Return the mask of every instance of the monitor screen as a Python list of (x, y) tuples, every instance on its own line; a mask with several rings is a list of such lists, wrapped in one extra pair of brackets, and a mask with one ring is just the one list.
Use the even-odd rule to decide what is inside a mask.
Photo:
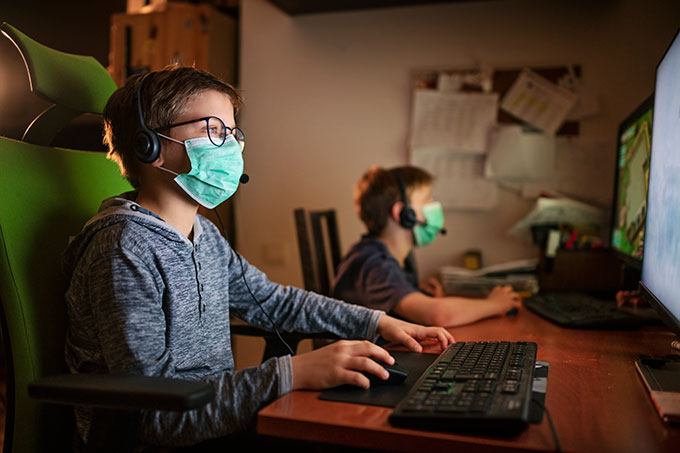
[(653, 107), (653, 96), (650, 96), (619, 125), (616, 168), (616, 183), (612, 215), (611, 244), (613, 249), (626, 257), (632, 258), (637, 264), (638, 269), (642, 258), (644, 238), (651, 143)]
[(654, 108), (654, 127), (652, 135), (652, 146), (644, 253), (643, 259), (641, 288), (663, 315), (665, 321), (676, 333), (680, 334), (680, 38), (677, 34), (657, 68)]

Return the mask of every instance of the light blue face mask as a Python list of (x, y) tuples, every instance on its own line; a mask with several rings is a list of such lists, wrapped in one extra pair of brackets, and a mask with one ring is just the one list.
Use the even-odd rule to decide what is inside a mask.
[[(240, 178), (243, 173), (244, 164), (241, 147), (233, 135), (229, 135), (221, 146), (217, 147), (206, 137), (190, 139), (183, 142), (191, 164), (191, 169), (189, 173), (179, 174), (171, 170), (161, 167), (160, 169), (176, 175), (175, 182), (192, 198), (206, 208), (212, 209), (226, 200), (234, 194), (238, 187)], [(175, 142), (183, 143), (177, 140), (167, 137)]]
[(444, 223), (444, 215), (441, 203), (437, 202), (432, 202), (423, 206), (423, 213), (425, 220), (424, 224), (417, 224), (413, 229), (415, 244), (418, 246), (423, 246), (432, 243), (437, 235), (442, 230)]

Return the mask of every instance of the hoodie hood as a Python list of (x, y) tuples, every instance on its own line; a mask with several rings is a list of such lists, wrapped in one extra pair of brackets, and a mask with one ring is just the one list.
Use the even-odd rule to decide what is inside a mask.
[[(133, 191), (106, 199), (101, 204), (97, 214), (86, 223), (80, 233), (70, 238), (68, 246), (61, 256), (64, 275), (70, 280), (76, 265), (85, 252), (93, 237), (102, 230), (112, 227), (123, 222), (134, 222), (163, 237), (167, 240), (174, 241), (179, 245), (183, 243), (191, 246), (192, 242), (179, 231), (152, 212), (144, 208), (135, 202), (137, 192)], [(194, 221), (193, 232), (194, 243), (203, 231), (198, 214)]]

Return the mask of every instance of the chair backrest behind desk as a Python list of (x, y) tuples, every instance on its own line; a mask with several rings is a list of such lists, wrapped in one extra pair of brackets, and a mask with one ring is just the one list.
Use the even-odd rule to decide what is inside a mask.
[[(330, 295), (331, 283), (341, 259), (339, 236), (335, 210), (331, 209), (326, 210), (308, 211), (302, 208), (297, 208), (294, 212), (299, 249), (305, 289), (327, 296)], [(310, 235), (310, 224), (311, 226), (311, 238)]]

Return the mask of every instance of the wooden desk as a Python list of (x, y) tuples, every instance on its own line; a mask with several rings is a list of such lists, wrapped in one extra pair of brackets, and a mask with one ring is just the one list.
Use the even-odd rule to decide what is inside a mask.
[[(669, 346), (673, 336), (668, 330), (656, 326), (628, 332), (571, 330), (558, 327), (524, 309), (515, 316), (498, 318), (451, 330), (457, 340), (523, 340), (536, 342), (538, 346), (537, 360), (549, 361), (550, 367), (546, 405), (551, 413), (564, 451), (585, 452), (651, 452), (680, 450), (680, 425), (667, 425), (660, 420), (634, 367), (634, 361), (639, 354), (665, 355), (672, 352)], [(319, 392), (294, 391), (264, 408), (258, 415), (257, 430), (262, 434), (373, 449), (408, 451), (448, 451), (458, 447), (462, 451), (523, 450), (552, 451), (555, 446), (546, 416), (541, 424), (532, 424), (526, 431), (512, 438), (494, 438), (394, 428), (388, 422), (389, 408), (323, 401), (317, 399)]]

